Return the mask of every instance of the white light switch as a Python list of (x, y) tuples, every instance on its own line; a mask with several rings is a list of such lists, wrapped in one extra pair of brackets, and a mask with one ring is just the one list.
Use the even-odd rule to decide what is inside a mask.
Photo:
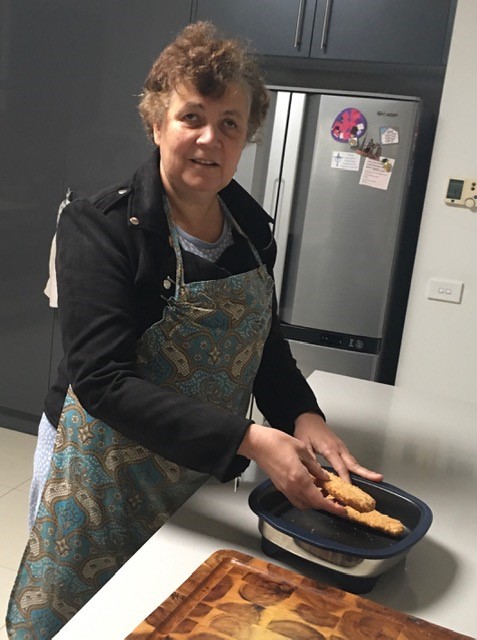
[(460, 304), (461, 303), (464, 283), (459, 281), (435, 279), (430, 279), (428, 284), (427, 297), (430, 299)]

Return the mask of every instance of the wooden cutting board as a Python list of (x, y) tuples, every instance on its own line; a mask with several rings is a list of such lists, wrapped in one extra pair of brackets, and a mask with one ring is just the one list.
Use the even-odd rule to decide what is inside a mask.
[(385, 607), (359, 596), (318, 583), (295, 572), (235, 551), (221, 550), (211, 555), (169, 598), (153, 611), (125, 640), (363, 640), (471, 640), (470, 638), (422, 620)]

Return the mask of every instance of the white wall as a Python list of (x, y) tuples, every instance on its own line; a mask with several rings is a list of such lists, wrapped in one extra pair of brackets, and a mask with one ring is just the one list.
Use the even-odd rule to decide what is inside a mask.
[[(477, 402), (477, 210), (448, 206), (444, 202), (447, 179), (451, 176), (477, 177), (477, 0), (458, 0), (457, 10), (448, 63), (424, 208), (396, 382), (397, 385), (424, 391), (435, 391), (442, 395), (466, 401)], [(455, 304), (427, 299), (426, 293), (429, 279), (434, 277), (464, 282), (462, 304)]]

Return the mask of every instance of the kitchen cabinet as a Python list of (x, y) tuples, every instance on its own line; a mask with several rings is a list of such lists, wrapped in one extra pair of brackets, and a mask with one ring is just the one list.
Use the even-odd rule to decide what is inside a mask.
[(304, 58), (345, 60), (437, 66), (445, 65), (450, 33), (456, 0), (358, 0), (267, 0), (242, 0), (238, 2), (225, 2), (221, 0), (196, 0), (195, 20), (211, 20), (227, 34), (240, 37), (249, 42), (252, 50), (263, 55)]
[(0, 254), (2, 258), (2, 277), (0, 281), (0, 405), (3, 415), (0, 422), (2, 426), (19, 426), (31, 416), (40, 414), (43, 397), (48, 387), (52, 318), (43, 289), (47, 279), (50, 241), (54, 231), (57, 207), (61, 197), (64, 145), (67, 133), (67, 95), (64, 90), (70, 59), (67, 34), (71, 27), (71, 15), (62, 2), (39, 3), (33, 0), (16, 3), (2, 0), (0, 4), (0, 135), (2, 150), (0, 157)]
[(224, 2), (224, 0), (197, 0), (196, 20), (210, 20), (230, 36), (239, 37), (250, 44), (252, 50), (260, 54), (297, 57), (308, 57), (310, 47), (315, 7), (315, 0), (242, 0), (234, 2)]
[(76, 1), (81, 24), (88, 27), (89, 36), (85, 38), (79, 25), (75, 27), (72, 45), (75, 51), (73, 73), (75, 79), (68, 88), (70, 123), (64, 156), (64, 189), (71, 189), (75, 197), (87, 195), (130, 176), (149, 153), (148, 143), (137, 109), (143, 83), (152, 63), (160, 52), (190, 20), (191, 0), (177, 0), (172, 4), (164, 0), (143, 0), (139, 3), (129, 0)]
[(372, 62), (438, 66), (446, 63), (449, 36), (455, 9), (455, 0), (372, 0), (318, 0), (316, 10), (310, 56), (316, 58), (368, 61)]
[(141, 4), (128, 0), (75, 0), (21, 1), (0, 0), (0, 138), (3, 144), (0, 159), (0, 254), (2, 258), (3, 277), (0, 281), (0, 425), (34, 433), (50, 381), (54, 378), (61, 353), (61, 344), (57, 321), (43, 292), (48, 276), (48, 260), (59, 205), (69, 187), (77, 195), (86, 195), (128, 176), (151, 152), (137, 112), (138, 95), (150, 65), (159, 52), (190, 19), (192, 0), (177, 0), (171, 5), (165, 0), (142, 0)]

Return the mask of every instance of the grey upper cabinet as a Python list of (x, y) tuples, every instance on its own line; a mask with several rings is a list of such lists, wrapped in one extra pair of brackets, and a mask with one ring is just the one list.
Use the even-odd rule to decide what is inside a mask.
[(251, 50), (260, 54), (299, 57), (308, 57), (309, 55), (315, 8), (315, 0), (197, 0), (196, 20), (211, 20), (228, 35), (238, 37), (250, 43)]
[[(65, 187), (70, 188), (76, 197), (93, 194), (100, 189), (129, 177), (151, 151), (139, 115), (137, 107), (145, 78), (154, 60), (161, 51), (191, 19), (191, 0), (143, 0), (139, 3), (133, 0), (76, 0), (76, 22), (70, 35), (70, 45), (74, 53), (73, 81), (68, 88), (70, 126), (65, 152)], [(83, 36), (85, 27), (89, 37)]]
[(252, 50), (264, 55), (346, 60), (438, 66), (446, 64), (447, 52), (456, 4), (456, 0), (242, 0), (238, 1), (218, 0), (196, 0), (195, 20), (210, 20), (223, 29), (226, 34), (239, 37), (249, 42)]
[(455, 0), (317, 0), (311, 52), (311, 58), (322, 58), (433, 66), (445, 65), (450, 34), (455, 8)]

